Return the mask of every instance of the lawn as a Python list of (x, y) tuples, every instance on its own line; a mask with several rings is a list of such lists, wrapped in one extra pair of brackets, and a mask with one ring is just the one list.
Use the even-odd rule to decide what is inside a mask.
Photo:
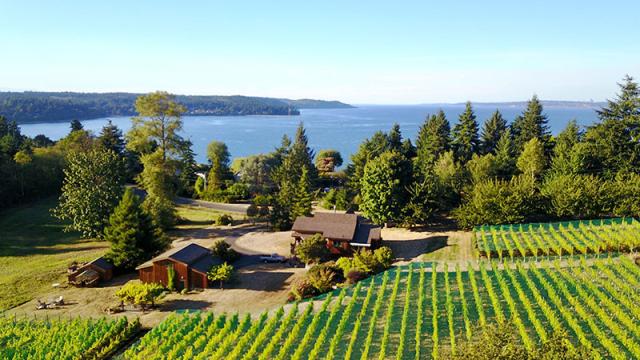
[(62, 283), (66, 278), (66, 268), (73, 261), (89, 261), (103, 254), (108, 247), (108, 243), (89, 240), (81, 240), (78, 233), (68, 232), (63, 232), (63, 224), (51, 216), (50, 209), (56, 206), (57, 198), (48, 198), (28, 205), (7, 210), (0, 214), (0, 311), (10, 308), (30, 300), (42, 293), (47, 292), (54, 283)]
[(176, 226), (177, 229), (189, 229), (200, 228), (214, 225), (214, 223), (218, 216), (225, 214), (229, 215), (236, 221), (242, 220), (245, 218), (244, 214), (232, 212), (225, 212), (199, 206), (185, 205), (177, 205), (176, 209), (179, 220)]

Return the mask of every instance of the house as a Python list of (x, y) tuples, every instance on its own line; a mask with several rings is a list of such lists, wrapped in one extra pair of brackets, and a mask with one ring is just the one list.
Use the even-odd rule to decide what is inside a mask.
[(172, 249), (163, 253), (135, 268), (139, 273), (139, 278), (142, 282), (149, 283), (159, 283), (167, 287), (168, 273), (168, 268), (172, 265), (175, 272), (175, 276), (174, 283), (177, 289), (207, 288), (209, 284), (207, 273), (213, 266), (221, 264), (221, 260), (213, 256), (211, 250), (194, 243), (189, 243), (188, 245)]
[(101, 281), (107, 281), (112, 279), (114, 266), (107, 260), (103, 257), (100, 257), (88, 263), (78, 264), (71, 265), (68, 270), (68, 282), (73, 285), (80, 286), (96, 286)]
[(345, 213), (327, 213), (322, 212), (309, 216), (301, 216), (297, 217), (292, 228), (292, 235), (294, 242), (292, 249), (302, 240), (315, 234), (321, 234), (327, 241), (327, 247), (334, 254), (340, 254), (347, 255), (359, 248), (365, 248), (374, 249), (380, 246), (382, 240), (380, 227), (373, 224), (365, 218), (355, 214)]

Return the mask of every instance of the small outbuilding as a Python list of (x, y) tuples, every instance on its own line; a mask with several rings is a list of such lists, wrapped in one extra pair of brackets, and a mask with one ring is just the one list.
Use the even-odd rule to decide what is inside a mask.
[(68, 268), (68, 282), (73, 285), (90, 287), (95, 286), (101, 281), (110, 281), (113, 277), (113, 273), (114, 265), (109, 261), (103, 257), (100, 257), (90, 262), (81, 264), (75, 264)]
[(164, 287), (168, 285), (169, 268), (172, 267), (175, 273), (174, 283), (177, 289), (208, 288), (209, 284), (207, 274), (213, 266), (221, 264), (221, 260), (214, 256), (211, 250), (194, 243), (189, 243), (188, 245), (171, 249), (144, 263), (136, 268), (139, 273), (139, 278), (142, 282), (149, 283), (161, 283)]
[(380, 246), (382, 240), (380, 227), (373, 224), (367, 219), (361, 216), (349, 213), (328, 213), (320, 212), (310, 216), (301, 216), (297, 217), (292, 228), (292, 236), (294, 239), (293, 247), (304, 239), (315, 234), (320, 234), (327, 240), (327, 248), (334, 254), (348, 255), (358, 248), (363, 248), (374, 249)]

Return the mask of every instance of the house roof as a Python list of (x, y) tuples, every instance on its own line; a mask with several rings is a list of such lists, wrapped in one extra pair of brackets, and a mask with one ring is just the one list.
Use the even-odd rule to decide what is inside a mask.
[(203, 257), (193, 264), (191, 266), (192, 269), (206, 275), (209, 270), (214, 266), (216, 266), (222, 264), (222, 260), (217, 257), (209, 256), (203, 256)]
[(204, 247), (194, 243), (190, 243), (185, 246), (171, 249), (136, 267), (136, 270), (152, 266), (154, 262), (165, 260), (171, 260), (181, 262), (192, 267), (204, 257), (211, 258), (212, 254), (210, 250)]
[(91, 265), (94, 265), (101, 269), (106, 270), (110, 270), (114, 268), (114, 265), (109, 261), (103, 257), (100, 257), (88, 263)]
[(358, 216), (354, 214), (332, 213), (317, 213), (309, 217), (301, 216), (297, 217), (293, 225), (292, 230), (299, 233), (306, 234), (310, 234), (321, 233), (325, 238), (340, 240), (352, 240), (355, 234), (358, 222)]
[(376, 241), (381, 240), (381, 231), (380, 227), (379, 227), (367, 222), (362, 221), (358, 223), (358, 227), (355, 235), (353, 239), (350, 244), (358, 246), (367, 246), (371, 245), (372, 241)]

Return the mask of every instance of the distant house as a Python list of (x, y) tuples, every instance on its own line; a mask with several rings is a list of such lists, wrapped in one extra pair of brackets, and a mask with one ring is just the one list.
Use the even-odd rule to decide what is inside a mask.
[(347, 255), (359, 248), (365, 248), (374, 249), (380, 246), (382, 240), (380, 227), (373, 224), (365, 218), (355, 214), (331, 213), (324, 213), (320, 212), (308, 217), (301, 216), (296, 219), (292, 228), (292, 235), (294, 242), (292, 249), (301, 241), (306, 238), (318, 233), (322, 235), (327, 241), (327, 247), (332, 253)]
[(80, 286), (96, 286), (101, 281), (107, 281), (112, 279), (114, 266), (107, 260), (103, 257), (100, 257), (88, 263), (72, 265), (68, 270), (68, 282), (73, 285)]
[(139, 273), (139, 278), (142, 282), (151, 283), (160, 283), (167, 287), (168, 271), (169, 266), (173, 266), (175, 273), (174, 283), (177, 289), (208, 288), (209, 282), (207, 276), (208, 271), (214, 266), (223, 263), (219, 259), (214, 257), (211, 250), (194, 243), (191, 243), (185, 246), (172, 249), (144, 263), (136, 268)]

